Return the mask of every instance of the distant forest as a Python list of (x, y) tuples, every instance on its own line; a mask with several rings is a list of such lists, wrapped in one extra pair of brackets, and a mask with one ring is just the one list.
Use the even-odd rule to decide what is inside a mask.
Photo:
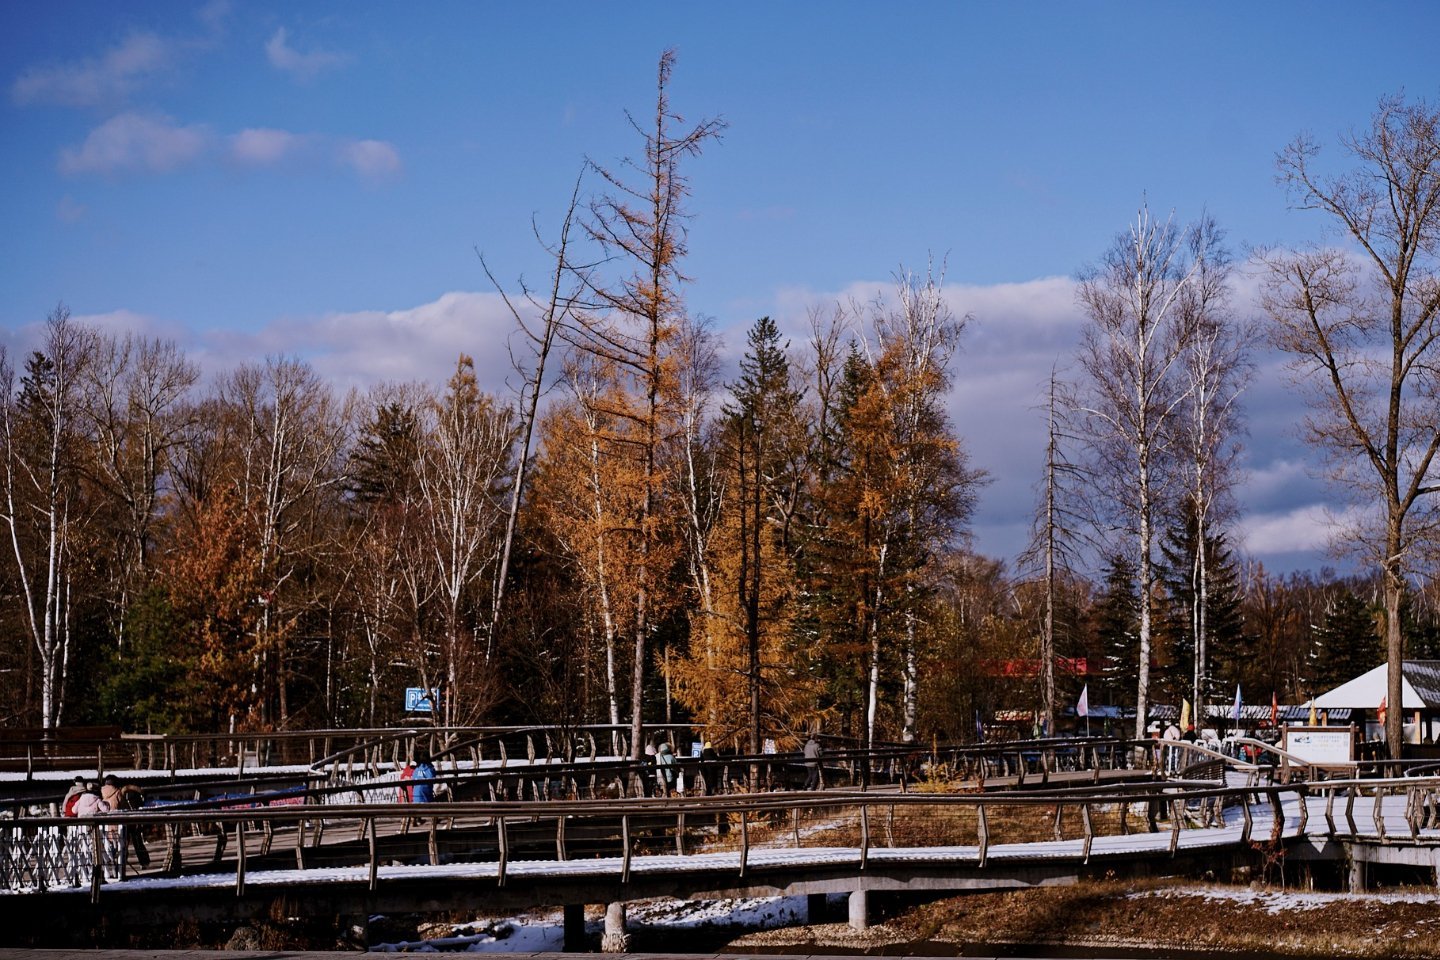
[[(1440, 594), (1427, 574), (1436, 544), (1431, 461), (1440, 442), (1440, 134), (1440, 115), (1422, 103), (1383, 99), (1368, 127), (1340, 143), (1349, 172), (1316, 174), (1317, 146), (1302, 137), (1279, 154), (1280, 175), (1296, 206), (1319, 209), (1344, 245), (1256, 254), (1265, 282), (1256, 317), (1237, 301), (1235, 269), (1220, 225), (1139, 214), (1079, 278), (1086, 325), (1074, 356), (1057, 358), (1043, 476), (993, 478), (971, 460), (946, 411), (967, 322), (946, 306), (943, 263), (899, 273), (885, 297), (813, 309), (804, 342), (790, 342), (767, 316), (752, 320), (735, 379), (721, 379), (714, 330), (685, 310), (687, 163), (721, 135), (722, 121), (684, 122), (669, 105), (669, 53), (660, 59), (655, 110), (635, 122), (636, 154), (615, 170), (587, 164), (559, 228), (541, 244), (551, 266), (539, 285), (504, 284), (515, 321), (513, 393), (487, 394), (463, 353), (446, 384), (400, 383), (343, 395), (294, 357), (241, 365), (207, 379), (173, 342), (93, 330), (56, 308), (34, 353), (1, 361), (0, 715), (5, 725), (118, 724), (130, 731), (176, 732), (388, 725), (403, 721), (406, 687), (438, 690), (437, 723), (696, 722), (712, 740), (757, 752), (762, 738), (820, 730), (861, 740), (967, 740), (997, 709), (1033, 711), (1051, 730), (1087, 683), (1090, 703), (1135, 706), (1192, 699), (1300, 700), (1396, 656), (1440, 657)], [(1367, 573), (1273, 575), (1232, 547), (1250, 355), (1264, 343), (1288, 353), (1313, 393), (1308, 433), (1360, 518), (1337, 533)], [(1034, 542), (1012, 564), (973, 553), (965, 535), (978, 493), (991, 481), (1036, 487)]]

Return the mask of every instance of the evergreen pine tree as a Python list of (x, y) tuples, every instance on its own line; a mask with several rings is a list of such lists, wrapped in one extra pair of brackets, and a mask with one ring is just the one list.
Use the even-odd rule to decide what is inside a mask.
[(1105, 659), (1101, 674), (1104, 691), (1103, 703), (1133, 706), (1138, 669), (1139, 630), (1139, 598), (1136, 591), (1134, 564), (1125, 555), (1115, 554), (1106, 561), (1104, 590), (1094, 606), (1092, 614), (1097, 643)]

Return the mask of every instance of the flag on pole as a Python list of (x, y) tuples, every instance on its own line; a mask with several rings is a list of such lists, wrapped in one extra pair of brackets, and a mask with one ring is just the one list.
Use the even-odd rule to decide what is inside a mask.
[(1313, 727), (1317, 726), (1317, 713), (1314, 699), (1312, 698), (1309, 707), (1309, 713), (1308, 726)]
[(1088, 717), (1089, 708), (1088, 701), (1088, 682), (1082, 689), (1076, 708), (1076, 715), (1079, 717)]
[(1387, 713), (1387, 697), (1383, 695), (1377, 710), (1377, 715), (1379, 723), (1383, 726), (1385, 724)]
[(1279, 718), (1278, 711), (1278, 697), (1276, 692), (1272, 690), (1272, 708), (1270, 720), (1270, 724), (1272, 728), (1278, 727), (1278, 722)]
[(1188, 699), (1182, 699), (1182, 707), (1179, 725), (1182, 731), (1188, 729), (1191, 724), (1191, 714), (1192, 712), (1191, 705)]
[(1241, 722), (1242, 700), (1240, 685), (1237, 683), (1236, 691), (1232, 713), (1233, 724), (1238, 728)]

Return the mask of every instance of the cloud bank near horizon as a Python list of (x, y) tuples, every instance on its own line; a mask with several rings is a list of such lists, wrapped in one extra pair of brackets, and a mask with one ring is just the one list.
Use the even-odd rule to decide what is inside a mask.
[[(1037, 498), (1045, 441), (1044, 398), (1052, 366), (1066, 372), (1083, 323), (1071, 278), (1049, 277), (1028, 282), (988, 285), (946, 284), (945, 295), (956, 315), (970, 317), (954, 366), (948, 409), (974, 466), (986, 470), (991, 481), (981, 492), (972, 527), (974, 549), (1010, 561), (1025, 547)], [(204, 330), (123, 311), (77, 318), (108, 329), (136, 330), (177, 340), (211, 375), (242, 361), (283, 354), (303, 357), (339, 389), (364, 389), (377, 383), (414, 380), (443, 385), (462, 350), (472, 356), (484, 387), (504, 395), (514, 381), (507, 345), (514, 332), (512, 319), (498, 294), (453, 290), (427, 303), (396, 310), (370, 310), (279, 318), (256, 331)], [(1237, 494), (1242, 520), (1232, 531), (1237, 546), (1272, 569), (1287, 570), (1333, 564), (1324, 555), (1333, 530), (1345, 517), (1314, 472), (1295, 430), (1304, 414), (1302, 402), (1284, 379), (1281, 358), (1263, 353), (1245, 400), (1249, 423), (1244, 475)], [(791, 288), (774, 292), (768, 304), (746, 303), (745, 315), (773, 315), (796, 353), (804, 350), (810, 309), (847, 301), (871, 302), (894, 282), (857, 282), (833, 293)], [(732, 379), (744, 344), (745, 323), (717, 325), (723, 380)], [(10, 334), (12, 351), (34, 338), (35, 328)]]

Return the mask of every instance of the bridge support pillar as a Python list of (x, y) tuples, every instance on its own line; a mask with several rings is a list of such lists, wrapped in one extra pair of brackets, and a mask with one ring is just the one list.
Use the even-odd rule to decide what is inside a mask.
[(807, 924), (816, 925), (828, 922), (828, 906), (826, 894), (808, 894), (807, 899)]
[(1348, 888), (1350, 893), (1366, 893), (1366, 863), (1352, 857), (1349, 864)]
[(584, 908), (584, 904), (566, 904), (563, 908), (563, 950), (568, 953), (586, 952)]
[(869, 925), (868, 902), (868, 892), (863, 888), (852, 891), (848, 898), (848, 919), (850, 928), (857, 931), (866, 931)]
[(614, 902), (606, 905), (605, 922), (601, 945), (602, 953), (621, 953), (628, 952), (630, 945), (630, 937), (625, 931), (626, 910), (624, 902)]

